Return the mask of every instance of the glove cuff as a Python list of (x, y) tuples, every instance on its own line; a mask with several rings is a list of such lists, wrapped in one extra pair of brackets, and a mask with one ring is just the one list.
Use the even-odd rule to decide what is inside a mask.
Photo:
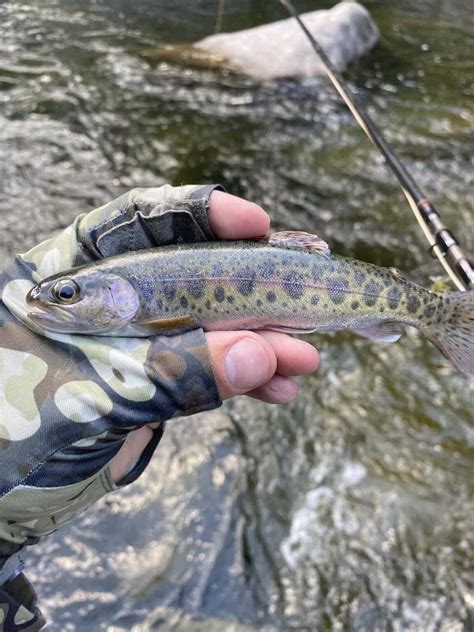
[(146, 364), (148, 376), (156, 387), (156, 391), (153, 397), (153, 402), (157, 417), (157, 421), (164, 421), (171, 418), (194, 414), (219, 407), (222, 401), (217, 385), (205, 335), (202, 329), (196, 329), (180, 335), (170, 336), (159, 336), (152, 338)]
[[(175, 187), (167, 185), (159, 188), (135, 189), (81, 219), (78, 226), (78, 240), (82, 247), (81, 255), (86, 261), (92, 258), (109, 257), (126, 252), (173, 244), (208, 241), (215, 238), (208, 221), (208, 207), (210, 194), (216, 189), (223, 190), (220, 185), (187, 186)], [(75, 265), (85, 261), (77, 260)]]

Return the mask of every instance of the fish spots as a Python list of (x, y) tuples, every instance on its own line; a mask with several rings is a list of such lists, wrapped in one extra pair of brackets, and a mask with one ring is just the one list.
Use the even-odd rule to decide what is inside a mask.
[(211, 275), (213, 278), (220, 277), (222, 276), (224, 272), (224, 268), (222, 263), (221, 262), (217, 262), (212, 266), (211, 271)]
[(226, 299), (229, 304), (233, 304), (235, 300), (235, 297), (232, 295), (228, 295), (226, 298)]
[(399, 289), (395, 287), (393, 287), (388, 290), (387, 295), (387, 299), (389, 308), (393, 310), (398, 308), (400, 301), (401, 297), (401, 293)]
[(359, 270), (356, 270), (354, 274), (354, 278), (357, 284), (362, 284), (365, 282), (366, 278), (366, 274), (363, 272)]
[(435, 307), (432, 305), (427, 305), (423, 313), (426, 318), (431, 318), (435, 312)]
[(170, 275), (162, 278), (161, 287), (164, 298), (170, 301), (174, 299), (177, 291), (177, 281), (175, 277)]
[(291, 298), (296, 299), (301, 298), (304, 292), (304, 278), (302, 274), (294, 270), (292, 270), (284, 276), (282, 282), (282, 286), (287, 295)]
[(262, 304), (262, 303), (261, 299), (257, 299), (256, 304), (259, 308)]
[(365, 287), (363, 291), (363, 295), (364, 301), (367, 306), (374, 306), (376, 303), (382, 289), (380, 285), (374, 281), (370, 281)]
[(333, 277), (328, 280), (327, 285), (327, 290), (329, 297), (333, 303), (337, 304), (341, 304), (345, 300), (347, 291), (349, 286), (347, 279), (343, 277)]
[(274, 263), (270, 261), (266, 261), (261, 265), (260, 270), (260, 276), (264, 279), (268, 279), (272, 277), (275, 273), (276, 267)]
[(205, 305), (206, 309), (209, 310), (211, 309), (211, 305), (210, 300), (206, 300)]
[(351, 304), (351, 309), (354, 310), (358, 309), (360, 305), (358, 301), (353, 301)]
[(198, 273), (197, 273), (191, 277), (187, 280), (186, 285), (188, 291), (193, 298), (200, 298), (203, 296), (205, 284), (204, 278)]
[(339, 263), (331, 257), (322, 257), (321, 260), (323, 267), (325, 273), (329, 272), (331, 273), (335, 273), (339, 270), (340, 272), (340, 263)]
[(412, 313), (416, 313), (420, 307), (421, 303), (419, 299), (416, 295), (412, 294), (408, 294), (406, 304), (408, 312)]
[(184, 308), (186, 308), (188, 305), (188, 299), (183, 294), (180, 299), (180, 305)]
[(271, 291), (268, 291), (266, 295), (266, 298), (268, 302), (273, 303), (276, 301), (276, 296), (275, 292)]
[(323, 276), (324, 272), (324, 269), (319, 265), (314, 265), (311, 272), (313, 278), (316, 282), (320, 281)]
[(214, 292), (214, 296), (216, 300), (220, 303), (222, 303), (225, 299), (225, 292), (223, 286), (219, 286), (215, 288)]
[(246, 267), (239, 270), (238, 275), (236, 279), (236, 287), (239, 292), (242, 296), (248, 296), (254, 291), (255, 287), (255, 282), (256, 272), (247, 267)]
[(144, 300), (148, 302), (152, 301), (154, 294), (155, 288), (155, 284), (154, 280), (150, 277), (146, 276), (142, 278), (139, 276), (133, 279), (134, 283), (138, 286), (140, 293)]
[(313, 294), (311, 298), (311, 304), (315, 306), (316, 305), (317, 305), (320, 299), (319, 295)]

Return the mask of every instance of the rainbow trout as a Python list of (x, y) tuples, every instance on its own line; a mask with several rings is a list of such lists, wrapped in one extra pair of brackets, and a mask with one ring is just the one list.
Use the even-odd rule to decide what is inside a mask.
[(326, 243), (317, 237), (306, 233), (283, 232), (272, 235), (267, 242), (211, 242), (170, 246), (130, 253), (97, 261), (45, 279), (29, 292), (26, 301), (37, 309), (28, 313), (30, 320), (47, 330), (80, 334), (116, 336), (143, 336), (174, 333), (195, 327), (202, 327), (206, 330), (269, 329), (293, 333), (351, 330), (373, 339), (394, 343), (401, 335), (400, 324), (416, 327), (466, 376), (474, 376), (474, 291), (464, 292), (433, 293), (403, 278), (398, 271), (330, 254)]

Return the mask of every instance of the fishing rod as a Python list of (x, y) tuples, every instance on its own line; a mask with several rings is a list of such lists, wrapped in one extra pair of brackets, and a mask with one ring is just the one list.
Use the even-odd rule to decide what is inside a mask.
[(313, 49), (324, 64), (327, 75), (365, 133), (375, 146), (380, 150), (389, 166), (397, 178), (415, 216), (424, 234), (430, 245), (429, 252), (436, 256), (455, 285), (460, 290), (474, 290), (474, 268), (469, 260), (462, 251), (458, 241), (442, 222), (439, 215), (432, 205), (423, 194), (414, 180), (402, 164), (391, 148), (381, 132), (361, 105), (323, 49), (306, 26), (290, 0), (280, 0), (281, 3), (296, 20), (308, 39)]

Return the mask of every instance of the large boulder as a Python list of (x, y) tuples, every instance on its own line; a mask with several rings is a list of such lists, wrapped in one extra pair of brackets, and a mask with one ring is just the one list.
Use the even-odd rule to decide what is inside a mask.
[[(209, 36), (195, 44), (195, 48), (227, 61), (229, 66), (256, 79), (261, 80), (283, 77), (309, 77), (324, 74), (324, 66), (313, 50), (308, 40), (293, 17), (261, 26), (232, 33), (225, 33)], [(310, 31), (322, 46), (337, 69), (344, 70), (347, 65), (368, 53), (378, 40), (379, 32), (368, 11), (358, 3), (351, 1), (344, 1), (329, 10), (322, 10), (305, 13), (301, 16)]]

